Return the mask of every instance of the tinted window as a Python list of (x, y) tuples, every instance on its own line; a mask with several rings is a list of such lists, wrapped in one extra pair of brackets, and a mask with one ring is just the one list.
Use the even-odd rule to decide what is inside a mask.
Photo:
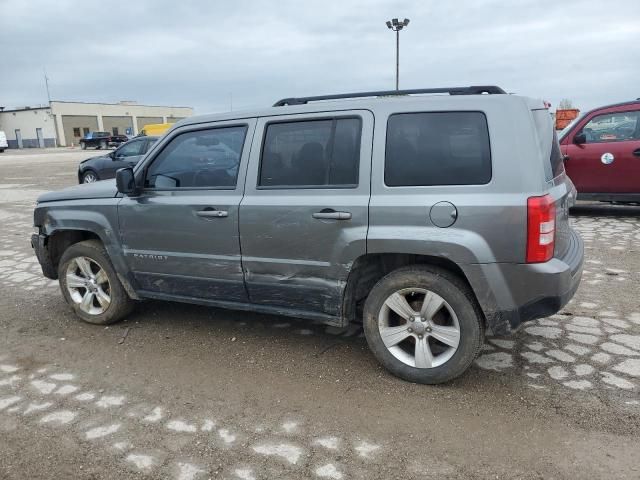
[(477, 112), (435, 112), (431, 113), (414, 113), (393, 115), (388, 119), (385, 167), (385, 183), (389, 186), (418, 186), (487, 184), (491, 178), (491, 157), (487, 123), (484, 114)]
[(586, 139), (586, 143), (596, 143), (611, 142), (640, 139), (638, 120), (640, 112), (623, 112), (600, 115), (593, 117), (583, 128), (581, 132), (585, 134)]
[(293, 187), (300, 186), (322, 187), (333, 186), (356, 186), (358, 181), (360, 150), (361, 122), (358, 117), (268, 124), (262, 152), (259, 186), (268, 186)]
[(158, 140), (157, 138), (148, 138), (143, 149), (143, 153), (144, 153), (148, 152), (151, 148)]
[(563, 157), (555, 129), (554, 129), (553, 133), (551, 153), (550, 156), (550, 160), (552, 176), (551, 178), (547, 178), (547, 180), (551, 180), (561, 174), (564, 170), (564, 162)]
[(243, 147), (247, 130), (247, 126), (235, 126), (189, 132), (178, 135), (163, 149), (153, 162), (147, 172), (144, 186), (151, 188), (178, 188), (235, 187)]
[(545, 177), (547, 181), (551, 180), (556, 177), (564, 171), (564, 165), (563, 158), (551, 115), (547, 109), (536, 109), (532, 111), (537, 134), (539, 149), (543, 156), (545, 163), (544, 167), (545, 171)]
[(126, 157), (140, 155), (141, 153), (141, 148), (143, 144), (143, 141), (134, 141), (125, 144), (117, 150), (116, 156), (121, 156)]

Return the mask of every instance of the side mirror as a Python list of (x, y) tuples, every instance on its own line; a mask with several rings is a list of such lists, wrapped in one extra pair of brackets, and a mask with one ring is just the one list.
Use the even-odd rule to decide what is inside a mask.
[(137, 191), (137, 187), (135, 183), (135, 179), (132, 167), (126, 167), (117, 170), (116, 175), (116, 183), (118, 192), (127, 195), (134, 195)]
[(581, 145), (587, 143), (586, 133), (580, 133), (574, 136), (573, 141), (573, 143), (577, 145)]

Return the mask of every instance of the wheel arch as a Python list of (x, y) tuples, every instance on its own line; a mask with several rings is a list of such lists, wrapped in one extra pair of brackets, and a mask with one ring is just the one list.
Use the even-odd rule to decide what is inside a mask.
[(94, 173), (97, 179), (100, 180), (100, 176), (96, 170), (93, 166), (89, 166), (87, 167), (86, 167), (80, 171), (79, 170), (78, 177), (79, 183), (83, 183), (83, 180), (84, 176), (87, 172), (91, 172)]
[[(386, 275), (399, 268), (411, 265), (430, 265), (446, 271), (454, 275), (466, 284), (473, 295), (474, 299), (480, 307), (480, 310), (484, 312), (473, 288), (463, 269), (453, 261), (447, 258), (429, 255), (406, 253), (371, 253), (360, 256), (354, 261), (348, 277), (343, 297), (342, 314), (345, 323), (361, 320), (361, 308), (369, 293), (375, 284)], [(486, 324), (486, 319), (483, 314), (482, 321)]]

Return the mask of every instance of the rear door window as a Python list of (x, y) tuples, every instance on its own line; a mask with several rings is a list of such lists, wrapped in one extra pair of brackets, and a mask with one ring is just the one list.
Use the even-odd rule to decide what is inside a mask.
[(390, 116), (387, 125), (387, 136), (385, 160), (385, 184), (392, 187), (401, 186), (468, 185), (486, 184), (492, 179), (491, 154), (487, 122), (485, 115), (480, 112), (429, 112), (398, 114)]
[(360, 152), (361, 118), (335, 118), (329, 119), (274, 123), (267, 125), (262, 152), (258, 187), (274, 188), (305, 187), (311, 188), (355, 187), (358, 183)]

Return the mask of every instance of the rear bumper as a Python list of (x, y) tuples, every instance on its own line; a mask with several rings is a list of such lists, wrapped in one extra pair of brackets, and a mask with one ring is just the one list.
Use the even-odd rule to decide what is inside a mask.
[(31, 245), (41, 266), (44, 276), (54, 280), (58, 278), (57, 272), (51, 259), (49, 251), (47, 247), (47, 241), (48, 237), (46, 235), (38, 234), (33, 234), (31, 237)]
[(505, 334), (517, 328), (521, 323), (555, 314), (569, 302), (578, 288), (581, 280), (584, 254), (584, 246), (581, 237), (572, 228), (569, 247), (563, 258), (554, 258), (548, 262), (535, 264), (490, 264), (476, 265), (468, 271), (465, 271), (487, 319), (487, 323), (495, 334)]

